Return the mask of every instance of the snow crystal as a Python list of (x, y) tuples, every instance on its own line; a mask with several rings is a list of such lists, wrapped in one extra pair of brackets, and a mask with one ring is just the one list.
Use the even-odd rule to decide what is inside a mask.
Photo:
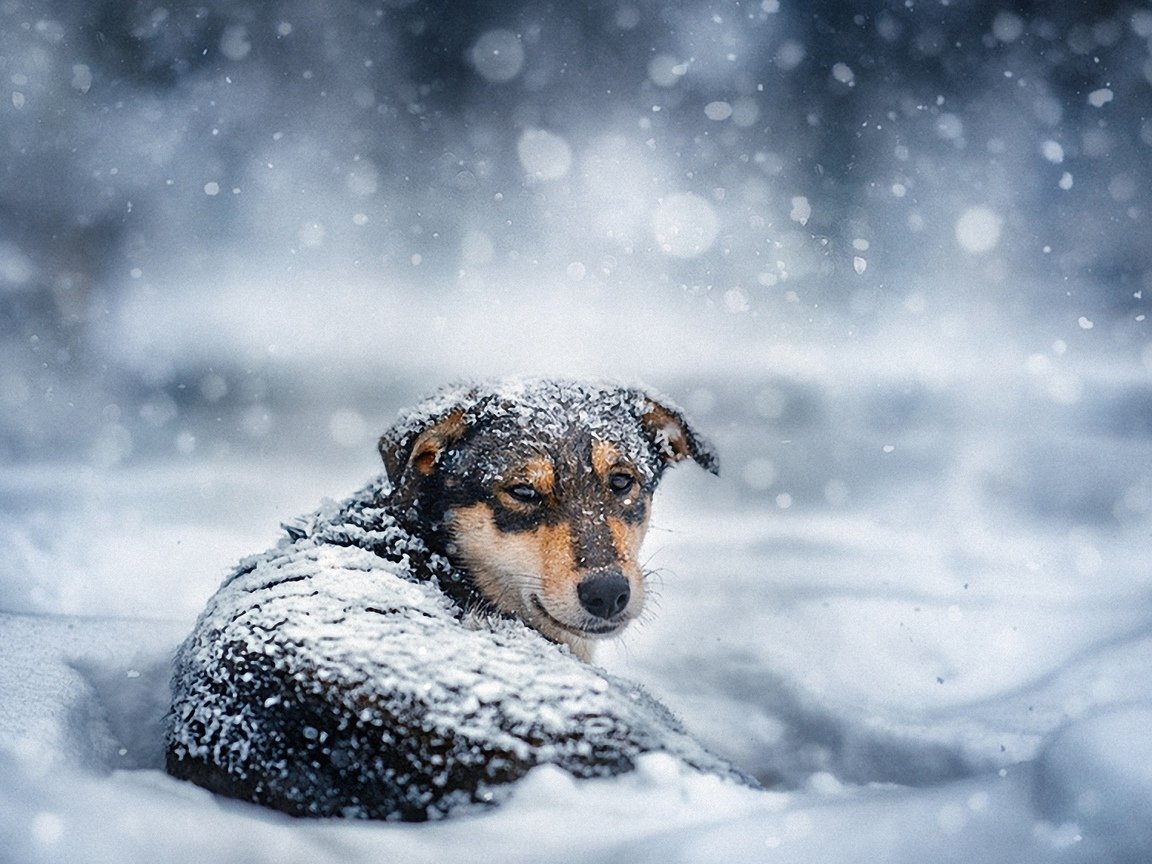
[(1073, 175), (1069, 172), (1063, 172), (1058, 182), (1059, 188), (1066, 191), (1073, 187)]
[(652, 59), (648, 66), (648, 75), (650, 80), (658, 86), (666, 88), (674, 86), (687, 74), (688, 64), (680, 61), (673, 56), (666, 54), (659, 54)]
[(998, 214), (986, 207), (973, 207), (964, 211), (956, 222), (955, 231), (956, 239), (965, 250), (974, 254), (987, 253), (998, 245), (1001, 232), (1002, 220)]
[(0, 291), (15, 285), (25, 283), (32, 279), (36, 272), (35, 265), (16, 245), (5, 241), (0, 241)]
[(513, 32), (503, 29), (494, 29), (482, 34), (469, 52), (469, 57), (475, 70), (487, 80), (494, 83), (502, 83), (510, 81), (518, 76), (525, 62), (525, 53), (519, 37)]
[(756, 123), (760, 116), (760, 108), (756, 101), (750, 97), (740, 97), (732, 104), (732, 122), (739, 128), (750, 128)]
[(82, 93), (87, 93), (91, 87), (93, 79), (90, 67), (85, 64), (73, 64), (72, 71), (71, 86)]
[(1109, 195), (1114, 201), (1121, 202), (1126, 202), (1132, 200), (1138, 192), (1138, 185), (1135, 179), (1132, 175), (1126, 173), (1119, 174), (1110, 179), (1108, 186)]
[(855, 73), (846, 63), (838, 62), (832, 66), (832, 77), (837, 81), (848, 86), (854, 86), (855, 82)]
[(860, 256), (854, 256), (853, 261), (853, 269), (858, 275), (864, 273), (867, 267), (867, 260)]
[(251, 53), (252, 45), (248, 37), (247, 28), (243, 25), (233, 25), (226, 28), (221, 36), (219, 45), (221, 53), (228, 59), (234, 61), (241, 61)]
[(1087, 99), (1088, 103), (1093, 107), (1100, 108), (1112, 101), (1114, 97), (1113, 91), (1108, 88), (1100, 88), (1089, 93)]
[(731, 104), (725, 101), (714, 101), (707, 104), (703, 110), (707, 118), (714, 121), (722, 121), (731, 117), (733, 113), (733, 109)]
[(719, 220), (711, 205), (703, 198), (692, 193), (682, 193), (669, 196), (658, 203), (653, 215), (653, 230), (660, 249), (665, 253), (675, 258), (694, 258), (711, 248), (718, 234)]
[(1008, 43), (1016, 41), (1024, 34), (1024, 22), (1019, 16), (1007, 11), (1000, 11), (995, 16), (992, 27), (993, 35), (1001, 42)]
[(530, 177), (540, 180), (553, 180), (565, 176), (571, 167), (572, 155), (570, 147), (562, 137), (546, 130), (538, 129), (528, 129), (520, 136), (517, 146), (517, 153), (523, 169)]
[(186, 431), (179, 432), (174, 440), (173, 445), (178, 453), (185, 456), (192, 454), (195, 450), (197, 440), (195, 435)]
[(1132, 14), (1131, 21), (1131, 26), (1134, 33), (1144, 38), (1152, 38), (1152, 11), (1142, 10), (1137, 10)]
[(1064, 159), (1065, 155), (1063, 147), (1057, 142), (1052, 140), (1045, 140), (1041, 146), (1041, 152), (1045, 159), (1055, 164), (1061, 163)]
[(791, 209), (789, 215), (790, 219), (802, 225), (806, 225), (812, 213), (812, 208), (807, 198), (803, 196), (796, 196), (791, 199)]
[(379, 171), (373, 163), (367, 160), (359, 160), (353, 169), (349, 171), (345, 179), (345, 186), (350, 193), (358, 197), (364, 197), (374, 195), (379, 189)]
[(741, 313), (746, 312), (751, 308), (748, 296), (746, 292), (739, 288), (733, 288), (725, 291), (723, 299), (725, 309), (732, 313)]
[(949, 112), (945, 112), (940, 115), (936, 122), (936, 130), (940, 137), (946, 140), (959, 141), (963, 138), (964, 130), (963, 121), (956, 115)]
[(806, 57), (806, 51), (800, 43), (790, 40), (785, 40), (777, 50), (774, 60), (778, 68), (784, 71), (791, 71), (800, 65)]

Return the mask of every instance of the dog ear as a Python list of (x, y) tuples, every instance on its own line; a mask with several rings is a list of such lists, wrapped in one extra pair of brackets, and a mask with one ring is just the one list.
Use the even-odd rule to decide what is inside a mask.
[(466, 410), (462, 405), (457, 405), (446, 412), (431, 418), (424, 424), (413, 427), (402, 422), (379, 438), (378, 449), (383, 460), (388, 478), (394, 488), (399, 486), (409, 467), (417, 474), (427, 476), (433, 472), (444, 450), (464, 435), (467, 429)]
[(656, 453), (667, 463), (676, 463), (690, 458), (712, 474), (719, 475), (719, 461), (715, 449), (705, 438), (695, 432), (679, 410), (650, 396), (645, 396), (640, 422)]

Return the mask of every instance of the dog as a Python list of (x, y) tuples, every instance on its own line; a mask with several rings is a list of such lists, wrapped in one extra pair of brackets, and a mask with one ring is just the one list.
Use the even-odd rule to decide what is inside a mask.
[(299, 815), (425, 820), (486, 807), (508, 795), (513, 781), (538, 764), (552, 763), (581, 778), (629, 771), (644, 752), (666, 751), (693, 768), (752, 782), (699, 745), (661, 705), (638, 688), (589, 665), (595, 641), (619, 634), (643, 609), (645, 575), (639, 559), (654, 491), (666, 467), (689, 459), (715, 474), (717, 454), (674, 404), (644, 389), (598, 382), (519, 379), (447, 388), (403, 415), (378, 441), (385, 473), (351, 498), (285, 525), (286, 536), (273, 550), (243, 561), (218, 590), (177, 655), (166, 741), (167, 770), (211, 790)]
[(378, 443), (391, 485), (395, 512), (404, 514), (405, 528), (425, 539), (468, 576), (469, 607), (517, 617), (553, 641), (568, 645), (576, 655), (589, 660), (592, 641), (619, 634), (643, 608), (644, 580), (638, 557), (648, 524), (652, 495), (666, 465), (691, 459), (713, 473), (719, 471), (715, 451), (670, 404), (640, 390), (565, 382), (513, 382), (495, 390), (471, 389), (448, 395), (389, 431)]

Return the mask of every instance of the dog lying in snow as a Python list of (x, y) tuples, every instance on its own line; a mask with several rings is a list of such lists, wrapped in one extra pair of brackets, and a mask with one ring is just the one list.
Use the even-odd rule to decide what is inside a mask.
[(644, 578), (638, 559), (654, 489), (667, 465), (691, 459), (715, 473), (715, 454), (674, 406), (640, 389), (570, 381), (524, 380), (445, 390), (404, 415), (379, 441), (387, 473), (348, 500), (285, 526), (287, 537), (269, 552), (244, 560), (214, 596), (177, 656), (167, 740), (167, 771), (219, 793), (300, 815), (422, 820), (474, 809), (499, 799), (512, 782), (537, 764), (552, 763), (581, 778), (629, 771), (642, 753), (662, 750), (701, 770), (739, 776), (689, 737), (663, 707), (635, 687), (588, 666), (592, 641), (619, 633), (643, 608)]

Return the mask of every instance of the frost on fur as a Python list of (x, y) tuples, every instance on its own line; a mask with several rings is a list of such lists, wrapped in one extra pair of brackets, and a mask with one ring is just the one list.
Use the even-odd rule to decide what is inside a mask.
[[(581, 778), (631, 771), (641, 753), (663, 751), (700, 770), (739, 777), (690, 738), (664, 708), (636, 687), (590, 667), (514, 618), (472, 614), (465, 575), (418, 537), (402, 513), (396, 513), (390, 480), (383, 476), (346, 501), (285, 525), (286, 537), (273, 550), (242, 561), (211, 601), (178, 654), (167, 738), (167, 770), (222, 794), (245, 799), (298, 815), (424, 820), (482, 807), (499, 799), (514, 781), (538, 764), (554, 764)], [(402, 452), (420, 431), (466, 402), (470, 412), (512, 411), (536, 424), (564, 398), (587, 429), (618, 422), (635, 446), (649, 448), (654, 472), (663, 456), (638, 423), (651, 399), (640, 391), (591, 385), (518, 382), (492, 389), (478, 402), (475, 389), (443, 392), (401, 419), (381, 444)]]

